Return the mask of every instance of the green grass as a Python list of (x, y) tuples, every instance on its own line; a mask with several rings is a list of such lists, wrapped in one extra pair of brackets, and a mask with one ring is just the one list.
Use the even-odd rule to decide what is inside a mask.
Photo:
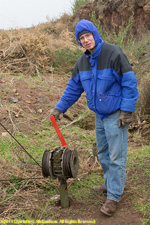
[(150, 201), (142, 203), (143, 202), (140, 202), (134, 201), (134, 203), (137, 209), (145, 216), (149, 213), (150, 213)]
[(141, 224), (144, 225), (150, 225), (150, 217), (149, 219), (145, 219), (143, 223)]
[(132, 198), (132, 200), (137, 209), (146, 217), (148, 217), (149, 214), (150, 216), (150, 179), (149, 181), (150, 173), (150, 146), (145, 146), (145, 147), (137, 149), (130, 149), (130, 151), (128, 154), (128, 169), (130, 172), (130, 176), (129, 178), (131, 183), (133, 195)]
[[(15, 140), (9, 138), (9, 139), (4, 138), (0, 143), (0, 151), (1, 157), (10, 161), (13, 161), (13, 153), (14, 153), (18, 154), (19, 152), (21, 153), (20, 157), (26, 161), (28, 163), (35, 163), (31, 161), (31, 160), (23, 150), (18, 144)], [(42, 146), (42, 141), (34, 139), (34, 140), (29, 136), (28, 135), (22, 136), (20, 137), (18, 134), (14, 136), (20, 144), (25, 148), (28, 153), (33, 155), (35, 159), (39, 159), (44, 151), (43, 147)], [(39, 161), (41, 160), (37, 160)]]
[[(27, 152), (33, 156), (36, 160), (37, 162), (41, 164), (42, 155), (46, 149), (48, 150), (52, 149), (57, 146), (61, 146), (61, 143), (57, 135), (53, 126), (50, 122), (49, 120), (45, 120), (42, 125), (37, 128), (33, 129), (34, 130), (32, 133), (24, 135), (25, 134), (20, 134), (16, 133), (15, 136), (16, 140), (25, 148)], [(92, 144), (95, 139), (90, 133), (87, 133), (83, 130), (76, 126), (64, 127), (66, 126), (59, 126), (60, 130), (62, 127), (62, 133), (68, 146), (72, 151), (76, 146), (84, 148), (86, 151), (86, 153), (89, 148), (92, 148)], [(14, 154), (12, 153), (16, 153), (16, 154), (20, 153), (19, 156), (27, 163), (35, 164), (35, 162), (31, 159), (29, 157), (18, 144), (15, 140), (10, 137), (11, 138), (5, 138), (1, 139), (0, 144), (0, 153), (1, 157), (10, 161), (14, 161)], [(70, 137), (71, 135), (71, 140), (74, 135), (76, 137), (75, 141), (70, 142)], [(76, 144), (76, 138), (80, 141)]]
[(82, 175), (80, 179), (76, 179), (76, 180), (73, 184), (69, 190), (70, 197), (71, 196), (73, 196), (76, 200), (81, 201), (84, 203), (88, 203), (88, 202), (91, 197), (91, 195), (93, 195), (92, 191), (92, 187), (95, 185), (99, 185), (104, 183), (104, 180), (101, 171), (97, 170), (99, 171), (92, 172), (86, 175), (83, 176)]
[[(6, 190), (7, 196), (7, 197), (12, 196), (15, 192), (17, 189), (18, 191), (21, 186), (25, 186), (27, 183), (27, 181), (23, 180), (11, 180), (8, 182), (11, 182), (9, 183), (13, 185), (11, 186)], [(13, 175), (12, 174), (11, 179), (16, 179), (17, 177)], [(20, 178), (23, 178), (23, 174), (20, 174)]]
[(0, 144), (0, 154), (1, 158), (10, 159), (12, 158), (12, 155), (10, 146), (11, 138), (7, 139), (5, 138), (2, 139), (1, 137)]
[[(146, 146), (137, 150), (136, 148), (136, 151), (130, 151), (128, 158), (130, 167), (134, 167), (132, 166), (136, 164), (138, 167), (143, 169), (144, 167), (142, 166), (148, 165), (148, 161), (150, 160), (150, 146)], [(149, 166), (149, 170), (150, 172), (150, 168)]]

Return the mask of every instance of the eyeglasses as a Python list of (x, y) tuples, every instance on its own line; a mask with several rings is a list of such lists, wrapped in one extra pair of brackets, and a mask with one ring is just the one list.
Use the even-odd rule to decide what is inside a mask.
[(85, 40), (85, 38), (89, 40), (93, 34), (92, 33), (89, 33), (85, 34), (85, 35), (80, 37), (79, 40), (80, 43), (83, 43)]

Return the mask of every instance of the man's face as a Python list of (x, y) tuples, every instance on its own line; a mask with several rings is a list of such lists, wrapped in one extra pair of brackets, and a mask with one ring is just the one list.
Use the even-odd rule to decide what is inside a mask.
[(86, 33), (80, 36), (79, 40), (84, 48), (90, 51), (90, 52), (94, 49), (95, 45), (95, 41), (92, 33), (88, 32), (90, 33)]

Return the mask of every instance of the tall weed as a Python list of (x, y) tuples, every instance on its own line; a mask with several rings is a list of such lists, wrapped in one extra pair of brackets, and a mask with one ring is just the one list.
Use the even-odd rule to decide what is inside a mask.
[[(147, 52), (148, 52), (148, 50), (150, 47), (150, 34), (149, 30), (146, 36), (145, 36), (141, 39), (135, 42), (135, 43), (132, 47), (133, 47), (132, 51), (133, 50), (134, 57), (137, 59), (135, 60), (139, 60), (143, 54), (144, 56), (146, 51)], [(130, 45), (130, 49), (131, 51), (131, 46)], [(149, 56), (150, 54), (147, 53), (148, 55)]]
[(91, 17), (91, 21), (97, 28), (103, 40), (106, 42), (112, 43), (118, 45), (123, 51), (125, 48), (125, 44), (126, 46), (127, 42), (133, 43), (134, 39), (132, 35), (129, 35), (131, 28), (133, 19), (133, 15), (130, 17), (128, 22), (125, 28), (121, 27), (120, 26), (119, 32), (116, 32), (115, 26), (113, 29), (113, 34), (108, 33), (104, 27), (102, 25), (99, 19), (96, 18), (96, 13), (94, 12), (92, 12)]
[(81, 8), (79, 7), (88, 3), (88, 0), (74, 0), (73, 4), (72, 2), (72, 8), (71, 6), (72, 10), (74, 16), (78, 11), (79, 8)]
[(111, 38), (110, 34), (108, 34), (104, 27), (102, 25), (99, 19), (96, 18), (96, 14), (94, 10), (91, 15), (91, 21), (96, 27), (102, 39), (106, 42), (111, 42)]
[(132, 41), (134, 40), (132, 35), (130, 35), (130, 31), (132, 26), (133, 18), (133, 14), (129, 19), (129, 20), (125, 28), (122, 28), (122, 26), (119, 30), (118, 34), (117, 34), (114, 26), (113, 33), (113, 38), (114, 44), (118, 45), (120, 48), (124, 50), (125, 48), (126, 43), (130, 40), (130, 42), (134, 42)]

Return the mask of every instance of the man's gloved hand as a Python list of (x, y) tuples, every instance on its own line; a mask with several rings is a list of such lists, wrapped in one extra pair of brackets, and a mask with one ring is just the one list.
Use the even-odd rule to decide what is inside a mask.
[(121, 112), (118, 124), (119, 128), (122, 126), (124, 126), (130, 123), (131, 121), (132, 123), (132, 112), (125, 111), (121, 111)]
[(60, 118), (61, 120), (60, 115), (63, 113), (61, 112), (55, 107), (52, 111), (50, 115), (51, 117), (52, 115), (55, 116), (55, 120), (59, 120), (58, 119), (60, 120)]

